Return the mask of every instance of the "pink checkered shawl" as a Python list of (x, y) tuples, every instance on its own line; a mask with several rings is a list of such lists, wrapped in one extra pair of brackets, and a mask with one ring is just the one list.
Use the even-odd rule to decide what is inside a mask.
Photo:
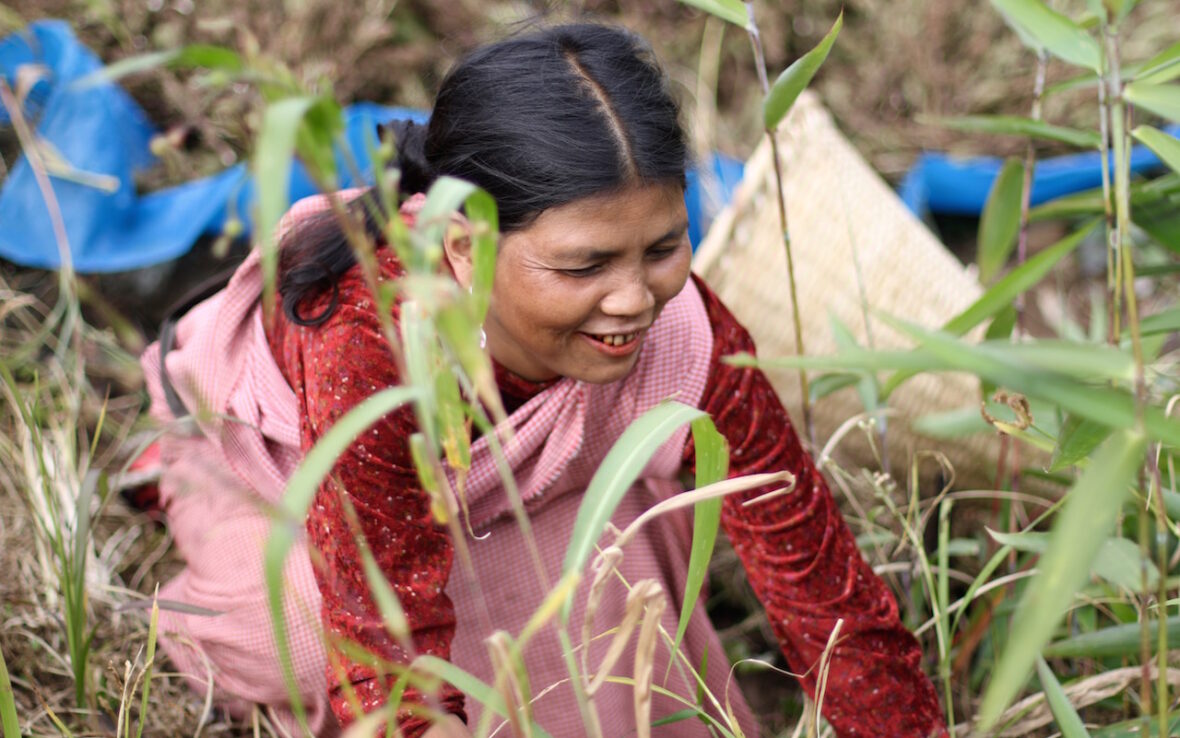
[[(162, 449), (167, 470), (160, 489), (171, 529), (188, 566), (160, 592), (162, 597), (223, 612), (217, 618), (167, 611), (162, 614), (162, 647), (201, 691), (211, 675), (221, 701), (239, 713), (252, 703), (265, 705), (279, 724), (294, 727), (279, 673), (263, 583), (261, 549), (270, 525), (263, 507), (278, 500), (301, 454), (296, 399), (272, 358), (263, 326), (260, 306), (261, 270), (256, 253), (244, 263), (226, 288), (179, 321), (176, 348), (167, 355), (168, 374), (187, 408), (210, 411), (196, 413), (201, 435), (167, 434)], [(636, 368), (620, 382), (598, 386), (563, 378), (511, 414), (514, 439), (505, 450), (521, 491), (550, 583), (557, 581), (582, 494), (610, 447), (630, 422), (667, 397), (692, 405), (700, 403), (708, 376), (713, 336), (700, 295), (690, 280), (684, 292), (669, 302), (648, 335)], [(451, 661), (489, 683), (494, 678), (485, 640), (493, 628), (517, 635), (548, 592), (535, 575), (524, 540), (515, 526), (486, 439), (476, 440), (466, 488), (477, 539), (468, 541), (476, 569), (473, 579), (456, 566), (446, 590), (455, 604), (457, 623)], [(328, 707), (324, 652), (317, 619), (320, 600), (303, 543), (288, 560), (288, 613), (297, 678), (317, 736), (337, 731)], [(691, 516), (686, 513), (657, 518), (626, 549), (618, 570), (625, 583), (656, 579), (668, 598), (661, 625), (675, 634), (691, 539)], [(546, 628), (530, 644), (524, 656), (537, 722), (556, 738), (584, 733), (555, 631)], [(620, 530), (658, 501), (676, 493), (687, 429), (681, 428), (658, 450), (611, 520)], [(698, 666), (707, 658), (706, 684), (724, 705), (727, 697), (747, 736), (758, 730), (740, 694), (728, 684), (725, 653), (699, 603), (681, 648), (688, 662)], [(636, 728), (631, 687), (610, 681), (597, 694), (596, 705), (606, 737), (628, 735)], [(669, 648), (661, 643), (654, 659), (657, 684), (693, 704), (698, 686), (682, 668), (674, 666), (666, 683)], [(627, 588), (618, 578), (609, 582), (596, 615), (594, 633), (599, 635), (622, 622)], [(142, 358), (156, 419), (172, 423), (160, 386), (158, 345), (153, 344)], [(707, 736), (707, 730), (695, 718), (654, 729), (657, 736)], [(571, 632), (579, 638), (591, 576), (588, 572), (576, 595)], [(285, 227), (326, 206), (325, 197), (300, 201), (285, 218)], [(684, 709), (685, 703), (656, 694), (652, 719)], [(634, 664), (634, 637), (611, 674), (629, 678)], [(599, 664), (611, 638), (599, 637), (591, 643), (590, 666)], [(469, 724), (476, 726), (482, 707), (468, 698)]]

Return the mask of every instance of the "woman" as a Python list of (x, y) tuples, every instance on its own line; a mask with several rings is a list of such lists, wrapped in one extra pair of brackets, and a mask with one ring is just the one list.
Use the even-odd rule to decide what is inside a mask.
[[(574, 516), (591, 476), (626, 425), (667, 396), (708, 411), (731, 447), (730, 475), (787, 470), (797, 477), (793, 493), (745, 507), (747, 496), (725, 500), (721, 519), (776, 632), (790, 667), (812, 692), (820, 656), (838, 619), (845, 619), (827, 681), (824, 714), (843, 736), (941, 736), (941, 713), (912, 636), (901, 626), (892, 596), (865, 563), (824, 482), (799, 443), (783, 408), (761, 372), (724, 365), (721, 356), (754, 349), (748, 335), (704, 284), (691, 275), (683, 192), (687, 154), (676, 106), (648, 47), (628, 31), (578, 24), (523, 35), (477, 50), (443, 81), (428, 128), (397, 126), (404, 194), (422, 193), (439, 174), (476, 182), (498, 201), (502, 235), (484, 331), (515, 439), (505, 450), (521, 489), (549, 582), (557, 580)], [(269, 633), (259, 553), (269, 525), (258, 501), (276, 501), (297, 460), (340, 416), (376, 390), (399, 383), (370, 294), (324, 197), (297, 204), (282, 226), (280, 287), (284, 312), (263, 325), (257, 256), (247, 261), (226, 289), (185, 316), (166, 358), (154, 346), (143, 359), (158, 418), (192, 412), (201, 435), (165, 437), (162, 500), (189, 566), (160, 596), (221, 612), (217, 618), (168, 611), (162, 614), (162, 645), (186, 674), (209, 673), (231, 709), (267, 704), (279, 722), (291, 723)], [(391, 687), (346, 640), (392, 663), (411, 660), (386, 630), (368, 589), (354, 532), (358, 529), (406, 611), (415, 653), (448, 658), (486, 681), (493, 680), (485, 643), (493, 628), (517, 634), (547, 592), (529, 565), (529, 551), (512, 518), (486, 441), (476, 441), (466, 489), (476, 538), (467, 539), (482, 592), (453, 569), (454, 543), (435, 520), (414, 471), (408, 440), (417, 427), (409, 409), (388, 415), (353, 444), (318, 493), (307, 520), (310, 558), (287, 563), (296, 676), (315, 730), (324, 735), (385, 703)], [(653, 579), (666, 597), (662, 625), (674, 633), (691, 537), (690, 516), (659, 517), (626, 549), (618, 570), (629, 583)], [(556, 635), (545, 629), (523, 653), (537, 722), (556, 738), (585, 734)], [(405, 735), (465, 735), (481, 707), (447, 684), (434, 696), (407, 689), (397, 720)], [(678, 481), (695, 459), (684, 428), (659, 450), (612, 519), (619, 529), (680, 488)], [(708, 663), (703, 681), (748, 736), (758, 734), (750, 712), (729, 681), (719, 638), (699, 605), (682, 644), (690, 664)], [(630, 686), (608, 681), (594, 696), (604, 736), (628, 735), (636, 727)], [(452, 233), (445, 242), (446, 263), (461, 287), (472, 282), (471, 243)], [(628, 591), (609, 581), (596, 614), (599, 631), (621, 623)], [(659, 647), (654, 666), (657, 683), (693, 701), (698, 686), (676, 668), (665, 684), (668, 649)], [(695, 718), (655, 728), (654, 735), (709, 735)], [(379, 248), (377, 261), (385, 279), (403, 273), (390, 248)], [(658, 721), (684, 705), (656, 694), (650, 718)], [(572, 623), (582, 623), (589, 575), (576, 595)], [(588, 663), (599, 664), (609, 638), (592, 642)], [(422, 198), (409, 197), (401, 216), (411, 223)], [(612, 674), (629, 676), (633, 644)], [(166, 410), (167, 392), (184, 404), (177, 414)], [(432, 724), (427, 709), (450, 714)], [(331, 645), (325, 658), (318, 625)]]

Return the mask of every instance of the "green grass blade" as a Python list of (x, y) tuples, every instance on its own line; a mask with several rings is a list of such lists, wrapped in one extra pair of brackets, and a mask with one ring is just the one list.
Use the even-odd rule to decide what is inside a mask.
[(15, 704), (15, 696), (3, 651), (0, 651), (0, 726), (3, 730), (3, 738), (22, 738)]
[[(714, 548), (720, 521), (722, 497), (699, 502), (694, 508), (694, 528), (684, 596), (672, 651), (679, 647), (698, 599), (700, 591), (707, 575), (708, 567)], [(725, 439), (716, 429), (711, 419), (706, 416), (694, 420), (691, 425), (696, 457), (695, 485), (697, 489), (725, 479), (728, 474), (728, 451)]]
[[(1044, 655), (1051, 658), (1135, 658), (1139, 656), (1140, 650), (1141, 625), (1137, 622), (1130, 622), (1066, 638), (1048, 645), (1043, 651)], [(1180, 648), (1180, 616), (1172, 616), (1167, 619), (1166, 636), (1169, 650)], [(1159, 632), (1159, 620), (1153, 620), (1149, 625), (1152, 643)]]
[(1180, 332), (1180, 307), (1174, 307), (1143, 318), (1140, 324), (1140, 332), (1142, 336), (1166, 333)]
[(1127, 100), (1142, 108), (1174, 122), (1180, 122), (1180, 84), (1153, 84), (1145, 82), (1133, 82), (1126, 85), (1124, 95)]
[(1015, 245), (1020, 225), (1024, 172), (1024, 166), (1019, 159), (1009, 158), (1004, 164), (992, 185), (981, 216), (978, 237), (977, 261), (980, 272), (980, 281), (990, 283), (1004, 266)]
[(478, 188), (468, 196), (465, 206), (466, 214), (472, 226), (472, 253), (473, 269), (472, 298), (475, 302), (476, 320), (482, 324), (487, 312), (494, 276), (497, 248), (497, 237), (499, 230), (498, 210), (494, 199), (486, 192)]
[(105, 83), (109, 83), (130, 75), (148, 71), (161, 67), (217, 69), (232, 73), (240, 72), (244, 66), (241, 56), (232, 50), (223, 47), (200, 44), (193, 44), (178, 49), (134, 55), (110, 64), (71, 83), (69, 90), (80, 91)]
[(1133, 137), (1149, 147), (1165, 163), (1174, 171), (1180, 172), (1180, 140), (1151, 126), (1139, 125), (1131, 131)]
[(1076, 710), (1070, 702), (1058, 680), (1042, 657), (1038, 656), (1036, 660), (1037, 671), (1051, 712), (1061, 732), (1063, 738), (1091, 738)]
[(145, 667), (139, 716), (139, 722), (137, 727), (136, 738), (142, 738), (144, 727), (147, 721), (150, 696), (150, 688), (156, 650), (158, 635), (159, 608), (158, 601), (158, 586), (153, 598), (150, 617)]
[(584, 496), (572, 531), (563, 566), (564, 573), (581, 571), (622, 497), (630, 488), (657, 449), (682, 425), (705, 415), (701, 410), (676, 402), (665, 402), (656, 406), (629, 425), (610, 450), (592, 479)]
[[(1081, 148), (1097, 148), (1100, 144), (1100, 137), (1093, 131), (1069, 128), (1050, 124), (1043, 121), (1025, 117), (1000, 115), (975, 115), (945, 118), (935, 118), (928, 120), (930, 124), (963, 131), (997, 135), (1005, 135), (1035, 138), (1060, 142)], [(1089, 82), (1094, 80), (1094, 76), (1085, 76), (1084, 81)]]
[(1097, 548), (1078, 547), (1075, 542), (1105, 539), (1112, 529), (1135, 473), (1143, 459), (1146, 438), (1127, 430), (1114, 435), (1099, 451), (1091, 465), (1071, 490), (1054, 524), (1048, 549), (1038, 562), (1038, 571), (1017, 607), (1009, 640), (984, 695), (980, 710), (982, 729), (990, 728), (1025, 683), (1032, 669), (1036, 655), (1040, 653), (1073, 601), (1075, 594), (1088, 577)]
[(947, 322), (941, 330), (954, 335), (962, 335), (1010, 305), (1015, 298), (1042, 280), (1061, 259), (1074, 251), (1099, 223), (1098, 218), (1089, 221), (1076, 231), (1028, 259), (1024, 264), (1008, 273), (965, 310)]
[[(473, 698), (498, 715), (504, 718), (508, 718), (508, 710), (502, 697), (493, 687), (448, 661), (429, 655), (418, 656), (411, 667), (416, 671), (434, 676), (444, 680), (452, 685), (469, 697)], [(534, 723), (532, 727), (536, 738), (549, 738), (548, 734), (539, 726)]]
[(1009, 24), (1026, 43), (1032, 42), (1035, 46), (1043, 48), (1051, 55), (1070, 63), (1088, 68), (1101, 73), (1101, 56), (1099, 44), (1089, 33), (1066, 16), (1053, 10), (1040, 0), (992, 0), (992, 4), (999, 10)]
[(728, 22), (743, 28), (747, 27), (748, 17), (744, 3), (740, 0), (679, 0), (684, 4), (701, 9)]
[(795, 61), (782, 72), (771, 87), (764, 103), (764, 125), (767, 130), (774, 130), (785, 116), (798, 97), (807, 86), (827, 57), (842, 27), (843, 19), (842, 10), (832, 27), (819, 44)]
[(259, 185), (257, 222), (254, 230), (260, 242), (264, 287), (264, 304), (273, 304), (277, 261), (277, 245), (274, 241), (276, 227), (289, 205), (289, 182), (292, 156), (295, 151), (298, 131), (306, 114), (316, 102), (316, 97), (290, 97), (276, 102), (266, 108), (254, 158), (253, 172)]
[(303, 520), (319, 486), (334, 466), (337, 459), (360, 434), (391, 411), (420, 397), (420, 389), (409, 387), (393, 387), (374, 394), (345, 414), (327, 431), (307, 454), (291, 477), (279, 506), (279, 516), (273, 523), (265, 547), (265, 574), (274, 632), (280, 661), (292, 708), (301, 725), (306, 729), (306, 713), (295, 683), (284, 610), (284, 567), (288, 554), (303, 526)]

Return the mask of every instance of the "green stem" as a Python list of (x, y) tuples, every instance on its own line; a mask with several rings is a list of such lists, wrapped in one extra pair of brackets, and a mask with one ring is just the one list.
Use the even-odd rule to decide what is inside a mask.
[[(1116, 277), (1116, 288), (1121, 284), (1126, 304), (1128, 327), (1130, 331), (1135, 367), (1134, 381), (1137, 424), (1141, 427), (1147, 399), (1143, 351), (1140, 332), (1137, 302), (1134, 286), (1134, 266), (1131, 252), (1130, 223), (1129, 117), (1131, 113), (1123, 100), (1118, 36), (1116, 29), (1107, 28), (1105, 34), (1107, 48), (1108, 74), (1106, 81), (1109, 87), (1111, 133), (1115, 158), (1116, 264), (1120, 273)], [(1146, 567), (1144, 565), (1143, 586), (1144, 609), (1140, 620), (1141, 632), (1141, 661), (1143, 672), (1140, 687), (1141, 714), (1146, 718), (1150, 714), (1152, 696), (1147, 672), (1151, 657), (1150, 620), (1146, 605), (1152, 594), (1147, 582)], [(1139, 536), (1140, 554), (1144, 562), (1150, 559), (1149, 537), (1150, 527), (1147, 511), (1140, 511)], [(1168, 705), (1164, 702), (1158, 706), (1161, 711), (1161, 719), (1166, 721)], [(1157, 680), (1166, 680), (1166, 669), (1157, 674)], [(1159, 572), (1161, 578), (1166, 577), (1166, 569)], [(1164, 623), (1161, 618), (1159, 627), (1163, 629)], [(1120, 333), (1116, 327), (1116, 340)], [(1116, 320), (1119, 313), (1116, 305)]]
[(956, 733), (953, 704), (951, 653), (949, 638), (949, 555), (950, 513), (953, 503), (952, 499), (946, 498), (939, 506), (938, 579), (937, 603), (941, 630), (947, 634), (948, 641), (945, 648), (940, 651), (939, 667), (944, 689), (944, 700), (947, 718), (947, 727), (951, 738), (955, 738)]
[(20, 738), (21, 736), (15, 705), (15, 696), (3, 652), (0, 650), (0, 726), (3, 730), (3, 738)]
[[(1032, 183), (1036, 160), (1034, 142), (1030, 136), (1026, 146), (1022, 188), (1021, 210), (1017, 249), (1018, 265), (1023, 265), (1027, 258), (1027, 248), (1030, 204)], [(1037, 64), (1034, 88), (1034, 94), (1030, 118), (1038, 122), (1042, 116), (1042, 105), (1047, 64), (1047, 53), (1042, 49), (1037, 52)], [(1025, 298), (1022, 292), (1015, 300), (1016, 320), (1013, 336), (1013, 341), (1019, 341), (1024, 333), (1024, 316)]]
[(1156, 600), (1158, 610), (1157, 616), (1160, 626), (1157, 631), (1156, 656), (1157, 660), (1156, 699), (1159, 736), (1167, 735), (1169, 696), (1167, 673), (1168, 663), (1167, 609), (1168, 597), (1168, 548), (1166, 544), (1168, 537), (1167, 513), (1163, 503), (1161, 478), (1156, 454), (1150, 448), (1148, 452), (1149, 473), (1148, 484), (1150, 497), (1154, 503), (1157, 565), (1158, 570)]
[[(777, 207), (787, 264), (796, 352), (800, 356), (806, 355), (797, 292), (794, 265), (788, 226), (785, 185), (775, 130), (766, 129), (771, 148), (777, 192)], [(752, 3), (746, 2), (748, 18), (747, 31), (753, 47), (758, 75), (764, 97), (769, 94), (769, 82), (764, 54)], [(799, 368), (803, 420), (807, 436), (813, 447), (817, 444), (812, 416), (808, 375), (805, 369)]]

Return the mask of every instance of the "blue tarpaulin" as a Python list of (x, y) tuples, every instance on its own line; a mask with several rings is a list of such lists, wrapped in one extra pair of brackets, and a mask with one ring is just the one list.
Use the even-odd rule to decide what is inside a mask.
[[(79, 85), (73, 84), (102, 68), (103, 63), (77, 40), (67, 24), (58, 20), (35, 22), (25, 32), (0, 40), (0, 71), (14, 88), (19, 70), (35, 64), (46, 72), (26, 97), (25, 116), (35, 123), (38, 137), (72, 172), (57, 172), (51, 179), (53, 192), (64, 221), (74, 268), (83, 274), (129, 270), (168, 261), (186, 253), (201, 235), (219, 233), (228, 217), (236, 214), (249, 228), (257, 187), (245, 165), (237, 165), (215, 175), (146, 194), (136, 192), (134, 175), (156, 163), (149, 146), (156, 131), (137, 104), (116, 84)], [(56, 268), (62, 263), (48, 208), (27, 161), (22, 155), (0, 191), (0, 257), (29, 267)], [(357, 185), (351, 173), (358, 170), (366, 181), (372, 181), (368, 154), (378, 124), (402, 117), (424, 122), (428, 113), (358, 102), (345, 110), (348, 166), (338, 149), (341, 187)], [(708, 216), (726, 203), (742, 174), (742, 162), (715, 154), (696, 171), (691, 172), (686, 196), (694, 245), (702, 236)], [(289, 197), (293, 201), (318, 191), (299, 162), (294, 163), (289, 184)], [(0, 110), (0, 123), (8, 122)]]
[[(921, 216), (926, 212), (955, 215), (978, 216), (982, 211), (992, 185), (1004, 162), (1003, 158), (993, 157), (962, 158), (935, 152), (926, 152), (920, 155), (901, 183), (899, 194), (912, 212)], [(1096, 151), (1039, 159), (1035, 165), (1029, 204), (1034, 206), (1068, 194), (1101, 187), (1101, 154)], [(1141, 173), (1163, 166), (1158, 157), (1145, 146), (1134, 146), (1129, 154), (1131, 172)], [(1163, 129), (1171, 135), (1180, 138), (1180, 124)]]

